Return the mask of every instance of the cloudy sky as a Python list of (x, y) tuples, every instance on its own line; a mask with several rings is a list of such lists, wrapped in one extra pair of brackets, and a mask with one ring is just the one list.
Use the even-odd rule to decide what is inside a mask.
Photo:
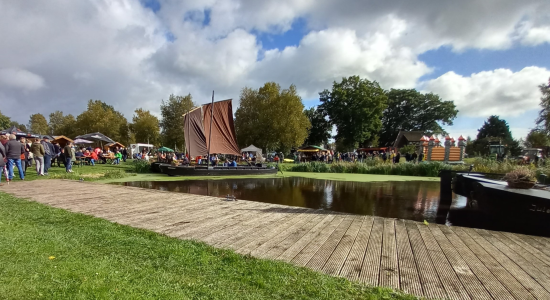
[(318, 93), (344, 76), (357, 75), (380, 82), (383, 88), (412, 88), (437, 93), (447, 100), (454, 100), (460, 112), (454, 126), (447, 128), (454, 135), (475, 135), (483, 120), (495, 113), (509, 122), (515, 137), (523, 137), (534, 124), (540, 96), (537, 85), (548, 82), (550, 75), (550, 0), (464, 0), (460, 1), (406, 0), (387, 1), (361, 0), (332, 1), (323, 0), (279, 1), (227, 0), (184, 1), (180, 0), (0, 0), (0, 110), (21, 123), (27, 123), (30, 113), (42, 113), (46, 115), (55, 110), (76, 114), (84, 110), (88, 99), (99, 99), (113, 105), (130, 119), (135, 109), (141, 107), (158, 114), (160, 101), (172, 94), (192, 94), (198, 104), (208, 103), (212, 89), (216, 91), (216, 99), (238, 98), (240, 89), (245, 86), (257, 88), (267, 81), (275, 81), (283, 86), (296, 85), (307, 107), (318, 105)]

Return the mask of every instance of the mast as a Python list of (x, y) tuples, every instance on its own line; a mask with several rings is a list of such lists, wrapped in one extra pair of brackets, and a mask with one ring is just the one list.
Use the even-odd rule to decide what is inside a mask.
[(210, 167), (210, 153), (212, 129), (213, 115), (214, 97), (214, 92), (213, 90), (212, 96), (211, 113), (211, 117), (210, 124), (208, 149), (207, 160), (207, 165), (209, 169)]

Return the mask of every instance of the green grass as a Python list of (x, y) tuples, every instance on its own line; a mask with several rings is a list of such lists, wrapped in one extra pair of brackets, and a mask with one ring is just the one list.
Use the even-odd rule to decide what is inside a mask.
[(283, 174), (279, 173), (280, 176), (291, 177), (304, 177), (309, 178), (331, 180), (346, 181), (369, 182), (392, 181), (438, 181), (441, 179), (438, 177), (431, 177), (411, 176), (389, 175), (367, 174), (336, 173), (325, 173), (291, 172), (284, 172)]
[(388, 289), (368, 287), (280, 262), (257, 259), (236, 254), (232, 251), (217, 249), (195, 241), (184, 241), (171, 238), (148, 231), (134, 228), (20, 199), (0, 192), (0, 278), (0, 298), (9, 299), (416, 299)]
[[(76, 166), (72, 166), (73, 173), (66, 173), (65, 168), (61, 163), (61, 167), (53, 166), (48, 170), (49, 176), (38, 176), (36, 172), (34, 163), (31, 167), (27, 167), (27, 173), (25, 177), (26, 181), (49, 179), (67, 179), (78, 180), (81, 178), (86, 181), (93, 181), (106, 179), (119, 178), (136, 175), (132, 173), (133, 167), (131, 161), (123, 162), (119, 165), (103, 164), (97, 164), (94, 166), (85, 165), (80, 167)], [(14, 170), (14, 181), (19, 181), (19, 176), (16, 167)]]

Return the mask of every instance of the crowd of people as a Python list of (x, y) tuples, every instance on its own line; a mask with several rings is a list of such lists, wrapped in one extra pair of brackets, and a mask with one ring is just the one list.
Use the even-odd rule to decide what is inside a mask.
[(14, 179), (16, 168), (20, 180), (24, 180), (29, 168), (34, 164), (37, 176), (47, 176), (50, 168), (57, 162), (58, 168), (63, 164), (67, 173), (72, 173), (72, 166), (76, 163), (84, 163), (93, 166), (99, 162), (108, 163), (108, 159), (113, 164), (120, 164), (121, 160), (125, 162), (128, 157), (128, 152), (126, 148), (107, 149), (103, 150), (99, 147), (93, 148), (76, 147), (73, 143), (69, 141), (62, 148), (58, 142), (50, 142), (49, 137), (45, 136), (41, 139), (28, 139), (24, 137), (17, 138), (16, 133), (0, 135), (0, 183), (3, 175), (8, 183)]

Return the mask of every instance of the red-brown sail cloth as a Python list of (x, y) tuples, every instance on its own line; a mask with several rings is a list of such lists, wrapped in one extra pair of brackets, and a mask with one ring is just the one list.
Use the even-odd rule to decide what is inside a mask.
[(201, 108), (198, 108), (185, 115), (184, 120), (184, 131), (185, 141), (186, 147), (188, 152), (191, 157), (195, 157), (199, 155), (206, 156), (208, 149), (207, 151), (206, 137), (203, 125), (203, 119), (202, 112)]
[(237, 144), (233, 117), (232, 104), (232, 99), (214, 102), (212, 128), (212, 135), (210, 140), (209, 134), (210, 132), (211, 110), (212, 104), (207, 104), (202, 106), (204, 116), (203, 120), (204, 124), (204, 132), (206, 140), (206, 147), (210, 142), (210, 153), (217, 154), (223, 154), (240, 155), (240, 149)]

